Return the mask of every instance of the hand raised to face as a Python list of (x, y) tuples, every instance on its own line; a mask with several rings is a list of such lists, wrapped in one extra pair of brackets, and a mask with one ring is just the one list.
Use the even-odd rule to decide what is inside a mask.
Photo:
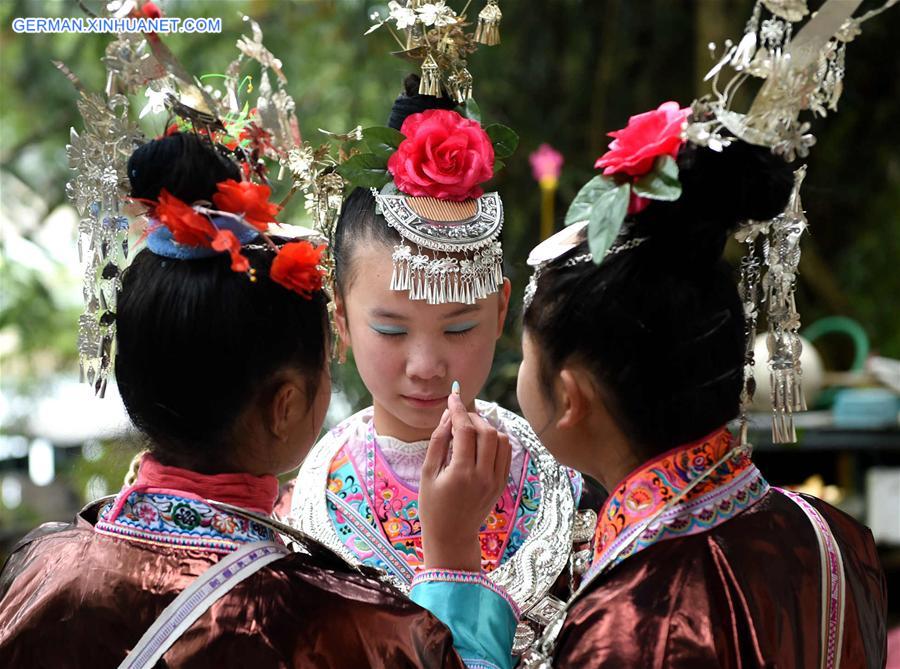
[(500, 433), (477, 414), (468, 413), (460, 398), (458, 384), (454, 382), (454, 388), (448, 398), (448, 406), (431, 438), (422, 471), (419, 501), (419, 515), (422, 527), (426, 567), (471, 571), (481, 571), (481, 555), (478, 532), (506, 485), (511, 459), (511, 447), (507, 435)]

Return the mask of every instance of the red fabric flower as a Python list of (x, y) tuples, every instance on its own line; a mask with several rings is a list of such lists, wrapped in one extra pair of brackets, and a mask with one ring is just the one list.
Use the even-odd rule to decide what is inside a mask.
[(640, 176), (651, 171), (656, 157), (668, 155), (674, 158), (683, 142), (681, 137), (682, 125), (690, 112), (690, 108), (680, 108), (677, 102), (671, 101), (661, 104), (656, 110), (633, 116), (629, 120), (626, 128), (609, 133), (614, 139), (609, 146), (609, 151), (596, 160), (595, 168), (604, 167), (603, 175), (623, 173), (632, 176)]
[(249, 270), (250, 266), (249, 260), (241, 254), (241, 246), (240, 242), (234, 233), (229, 230), (218, 230), (213, 240), (211, 245), (214, 250), (221, 252), (228, 252), (231, 258), (231, 270), (238, 272), (245, 272)]
[(271, 266), (270, 277), (279, 284), (297, 293), (306, 299), (310, 299), (312, 293), (321, 289), (323, 280), (324, 271), (318, 267), (322, 254), (326, 249), (325, 245), (313, 246), (309, 241), (299, 241), (285, 244), (278, 252)]
[(212, 240), (217, 235), (217, 230), (208, 218), (194, 210), (191, 206), (171, 194), (163, 188), (159, 195), (158, 201), (154, 208), (153, 217), (162, 223), (171, 231), (173, 238), (177, 243), (193, 246), (209, 247)]
[(149, 18), (161, 18), (163, 15), (161, 11), (155, 3), (151, 2), (147, 2), (143, 4), (140, 10), (144, 17)]
[(245, 127), (239, 134), (238, 138), (241, 142), (247, 140), (260, 151), (273, 151), (275, 150), (272, 144), (272, 135), (256, 123), (251, 121)]
[(411, 196), (429, 196), (441, 199), (460, 201), (479, 197), (484, 191), (479, 185), (493, 177), (494, 150), (490, 138), (478, 123), (449, 110), (434, 109), (408, 116), (400, 129), (405, 138), (388, 160), (388, 167), (399, 190)]
[(268, 201), (272, 190), (267, 186), (247, 181), (237, 181), (230, 179), (217, 184), (218, 192), (213, 195), (212, 200), (216, 207), (220, 210), (243, 215), (246, 222), (261, 232), (265, 232), (269, 223), (275, 221), (275, 216), (279, 210), (279, 206)]

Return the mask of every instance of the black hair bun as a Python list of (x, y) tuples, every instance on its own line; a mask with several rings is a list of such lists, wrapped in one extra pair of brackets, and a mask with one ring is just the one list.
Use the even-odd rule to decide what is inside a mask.
[(768, 220), (782, 212), (787, 203), (793, 183), (793, 168), (780, 157), (773, 154), (768, 148), (752, 145), (742, 141), (736, 141), (719, 152), (706, 148), (687, 145), (678, 158), (683, 194), (681, 201), (686, 213), (691, 213), (704, 220), (717, 220), (729, 230), (744, 220)]
[(729, 233), (733, 232), (742, 222), (749, 220), (769, 220), (784, 211), (793, 186), (793, 167), (766, 148), (739, 141), (735, 141), (720, 152), (686, 143), (678, 154), (679, 177), (682, 187), (682, 196), (675, 202), (653, 202), (641, 213), (634, 217), (634, 228), (630, 236), (647, 236), (659, 243), (651, 245), (665, 250), (665, 255), (685, 264), (709, 265), (719, 260)]
[(216, 190), (216, 184), (227, 179), (241, 181), (241, 172), (237, 165), (223, 155), (217, 147), (206, 138), (190, 133), (179, 132), (159, 139), (155, 139), (139, 147), (130, 157), (127, 165), (128, 175), (131, 185), (131, 197), (156, 201), (163, 188), (189, 205), (200, 200), (209, 201)]
[(420, 78), (417, 74), (409, 74), (404, 80), (404, 91), (395, 101), (388, 120), (388, 126), (397, 130), (401, 128), (404, 120), (410, 115), (432, 109), (439, 109), (452, 110), (458, 105), (449, 98), (418, 94)]

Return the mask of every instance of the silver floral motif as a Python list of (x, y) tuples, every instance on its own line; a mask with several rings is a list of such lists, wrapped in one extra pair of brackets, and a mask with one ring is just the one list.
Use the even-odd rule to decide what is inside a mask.
[(810, 147), (816, 143), (816, 138), (809, 132), (811, 125), (808, 121), (801, 124), (793, 124), (791, 130), (784, 134), (781, 139), (773, 148), (773, 152), (784, 157), (787, 162), (792, 162), (798, 157), (804, 158), (808, 156)]

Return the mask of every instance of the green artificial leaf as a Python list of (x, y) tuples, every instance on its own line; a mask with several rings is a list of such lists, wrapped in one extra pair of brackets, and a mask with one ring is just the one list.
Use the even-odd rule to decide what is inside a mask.
[(479, 123), (480, 124), (482, 120), (482, 116), (480, 108), (474, 98), (468, 98), (462, 106), (462, 115), (469, 119)]
[(389, 127), (378, 126), (363, 129), (362, 134), (363, 140), (369, 149), (374, 155), (386, 159), (397, 150), (404, 137), (399, 131)]
[(616, 188), (616, 183), (609, 177), (597, 175), (580, 189), (570, 205), (565, 218), (565, 226), (590, 220), (591, 212), (595, 204), (603, 193)]
[(635, 194), (642, 197), (657, 200), (672, 201), (676, 200), (681, 196), (682, 188), (678, 178), (679, 172), (675, 159), (670, 156), (660, 156), (656, 160), (652, 171), (636, 179), (633, 185)]
[(391, 176), (387, 170), (386, 159), (371, 153), (366, 154), (359, 154), (348, 159), (336, 168), (336, 172), (355, 186), (367, 188), (381, 188), (391, 180)]
[(495, 159), (493, 166), (493, 172), (495, 175), (501, 170), (505, 167), (505, 163), (501, 160)]
[(630, 185), (626, 183), (602, 193), (592, 208), (587, 229), (588, 244), (595, 264), (600, 263), (618, 235), (626, 216), (630, 197)]
[(519, 139), (518, 135), (509, 127), (499, 124), (492, 124), (484, 128), (492, 142), (496, 158), (501, 159), (510, 157), (515, 151), (518, 145)]

